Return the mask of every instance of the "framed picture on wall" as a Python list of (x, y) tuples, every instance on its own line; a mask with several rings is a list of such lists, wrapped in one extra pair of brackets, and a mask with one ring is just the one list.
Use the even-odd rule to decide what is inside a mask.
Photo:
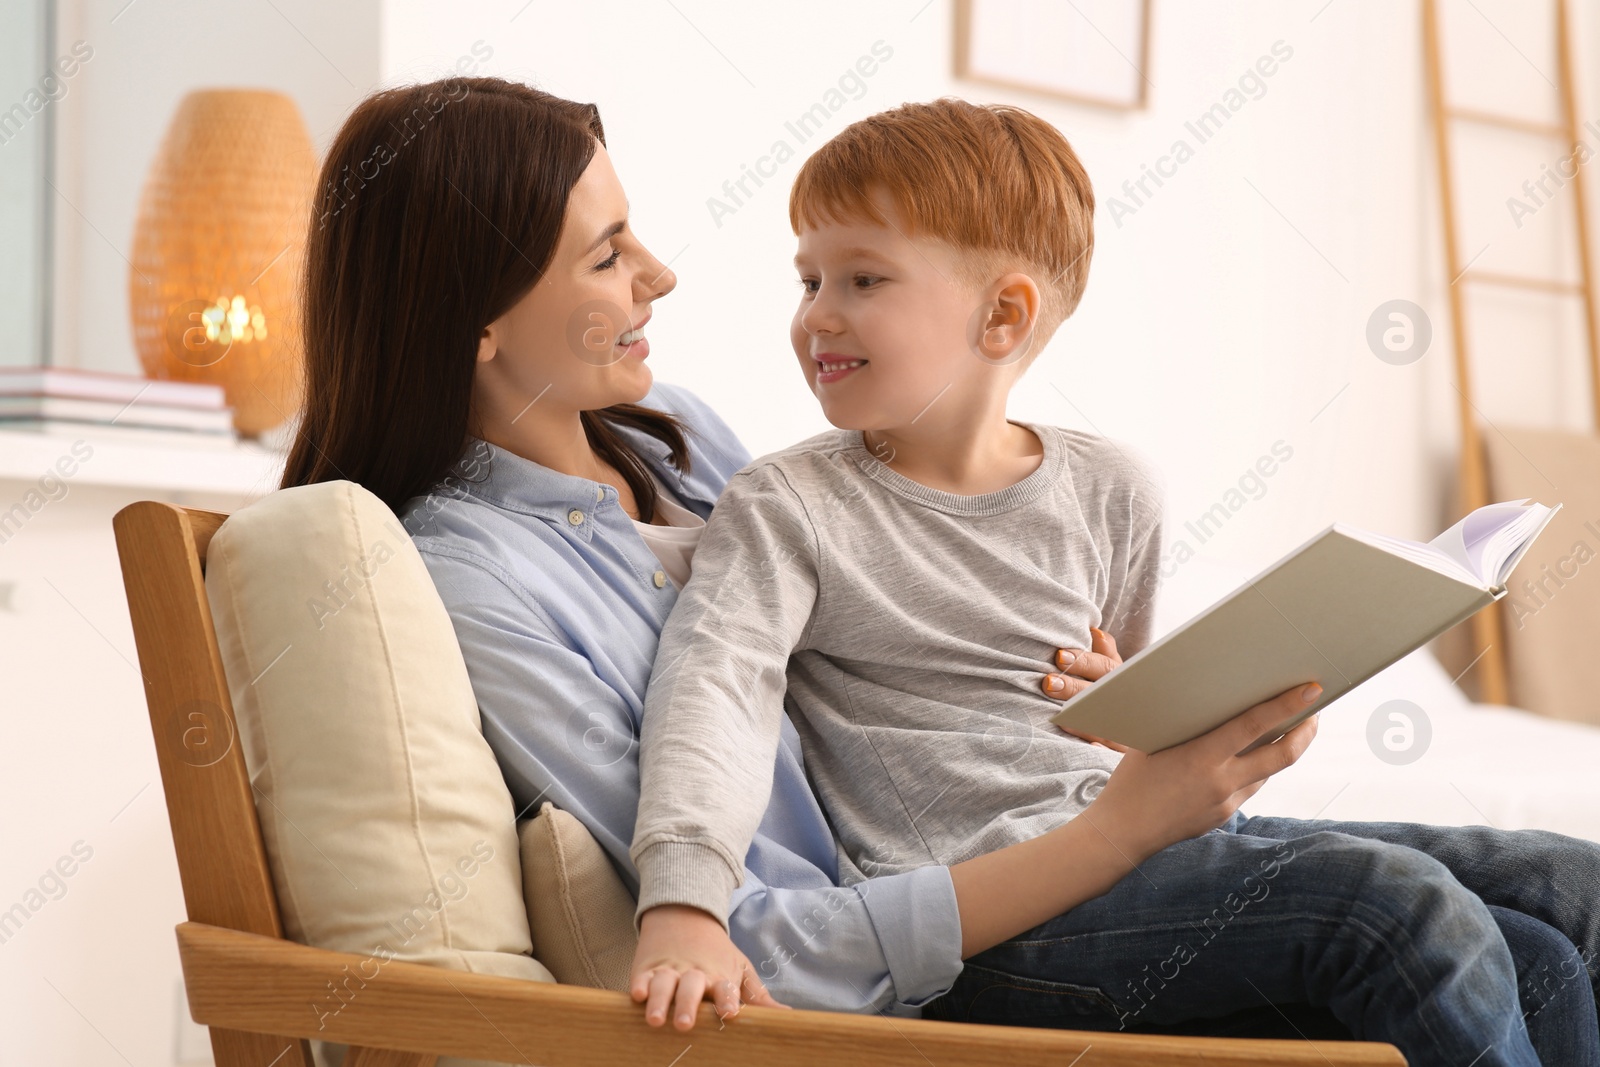
[(1044, 94), (1071, 102), (1120, 109), (1140, 109), (1146, 104), (1150, 0), (955, 0), (954, 71), (956, 78), (987, 85)]

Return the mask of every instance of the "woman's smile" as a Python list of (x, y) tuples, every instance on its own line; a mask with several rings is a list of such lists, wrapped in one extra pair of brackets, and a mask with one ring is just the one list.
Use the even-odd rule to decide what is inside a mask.
[(635, 357), (642, 360), (648, 356), (650, 350), (648, 341), (643, 332), (643, 328), (653, 315), (648, 314), (636, 325), (619, 335), (614, 346), (621, 351), (623, 355)]

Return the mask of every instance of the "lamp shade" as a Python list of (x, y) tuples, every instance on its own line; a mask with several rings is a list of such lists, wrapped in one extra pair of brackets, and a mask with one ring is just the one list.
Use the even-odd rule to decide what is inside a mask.
[(239, 434), (253, 438), (291, 418), (299, 402), (303, 371), (297, 297), (317, 159), (297, 105), (285, 94), (264, 90), (210, 89), (190, 92), (182, 99), (149, 173), (139, 207), (129, 277), (129, 304), (136, 349), (145, 374), (151, 377), (222, 384)]

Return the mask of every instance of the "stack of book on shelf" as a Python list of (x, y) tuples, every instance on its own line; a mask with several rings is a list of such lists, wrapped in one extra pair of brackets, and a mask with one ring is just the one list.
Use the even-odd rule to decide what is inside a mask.
[(21, 431), (205, 448), (230, 448), (236, 443), (231, 407), (227, 405), (223, 387), (215, 384), (149, 379), (137, 376), (64, 368), (0, 368), (0, 431)]

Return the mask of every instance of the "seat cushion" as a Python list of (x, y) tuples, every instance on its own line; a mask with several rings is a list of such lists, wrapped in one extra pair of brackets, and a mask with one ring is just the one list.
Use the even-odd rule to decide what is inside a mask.
[(638, 938), (632, 921), (637, 903), (601, 847), (577, 818), (545, 801), (536, 817), (523, 822), (520, 831), (523, 883), (535, 954), (559, 982), (627, 992), (629, 971)]
[[(413, 544), (391, 511), (369, 491), (343, 480), (276, 491), (230, 516), (211, 540), (205, 582), (286, 934), (304, 944), (373, 956), (377, 967), (391, 958), (474, 972), (544, 981), (555, 978), (532, 954), (512, 799), (481, 731), (477, 705), (449, 617)], [(318, 1013), (337, 1014), (342, 1002), (331, 994)], [(318, 1057), (336, 1063), (343, 1049), (329, 1045)]]

